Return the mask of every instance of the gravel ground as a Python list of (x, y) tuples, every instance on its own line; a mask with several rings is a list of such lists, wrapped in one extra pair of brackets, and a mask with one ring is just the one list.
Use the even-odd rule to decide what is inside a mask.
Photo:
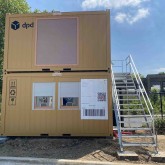
[[(116, 140), (100, 138), (70, 138), (66, 139), (62, 138), (11, 138), (13, 139), (9, 139), (4, 143), (0, 144), (0, 156), (24, 157), (50, 158), (59, 159), (89, 160), (96, 161), (102, 161), (117, 162), (120, 160), (118, 160), (116, 156), (116, 152), (119, 150), (118, 145), (118, 141)], [(136, 164), (143, 163), (154, 163), (159, 164), (151, 161), (149, 156), (148, 151), (151, 151), (151, 148), (138, 147), (134, 147), (132, 148), (126, 148), (126, 150), (133, 151), (135, 151), (139, 156), (139, 161), (132, 161), (132, 162)], [(165, 151), (165, 135), (159, 135), (158, 138), (159, 146), (159, 150), (161, 151)], [(123, 161), (119, 161), (125, 163), (127, 162), (131, 162), (130, 160), (127, 160)]]

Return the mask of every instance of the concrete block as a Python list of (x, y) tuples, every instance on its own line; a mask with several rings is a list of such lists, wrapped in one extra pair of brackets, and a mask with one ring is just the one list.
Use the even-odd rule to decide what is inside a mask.
[(151, 160), (157, 162), (165, 163), (165, 152), (158, 152), (157, 154), (153, 153), (155, 154), (151, 154)]
[(127, 159), (130, 160), (134, 160), (135, 161), (139, 159), (138, 155), (134, 152), (132, 151), (124, 151), (122, 152), (117, 152), (117, 155), (118, 159), (123, 160)]

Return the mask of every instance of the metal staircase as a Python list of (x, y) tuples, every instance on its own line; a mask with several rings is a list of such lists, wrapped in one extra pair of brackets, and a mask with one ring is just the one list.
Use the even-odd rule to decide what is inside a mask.
[(119, 146), (122, 153), (124, 147), (129, 146), (150, 146), (154, 147), (154, 151), (157, 152), (157, 137), (155, 133), (154, 121), (153, 108), (144, 87), (135, 65), (130, 54), (126, 59), (127, 60), (112, 61), (111, 71), (112, 79), (112, 84), (113, 104), (118, 132)]

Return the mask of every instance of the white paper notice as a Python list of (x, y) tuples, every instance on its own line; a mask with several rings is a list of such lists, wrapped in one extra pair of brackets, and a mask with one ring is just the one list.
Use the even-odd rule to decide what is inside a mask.
[(107, 79), (81, 79), (81, 119), (90, 119), (107, 120), (108, 118), (108, 104), (107, 87)]

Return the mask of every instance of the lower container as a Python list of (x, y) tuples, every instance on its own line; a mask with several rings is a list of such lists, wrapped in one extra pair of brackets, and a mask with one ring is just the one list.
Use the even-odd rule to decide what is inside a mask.
[(93, 73), (21, 73), (5, 74), (3, 78), (2, 106), (1, 115), (1, 135), (6, 136), (112, 136), (113, 126), (111, 84), (110, 74), (106, 72), (100, 73), (101, 72)]

